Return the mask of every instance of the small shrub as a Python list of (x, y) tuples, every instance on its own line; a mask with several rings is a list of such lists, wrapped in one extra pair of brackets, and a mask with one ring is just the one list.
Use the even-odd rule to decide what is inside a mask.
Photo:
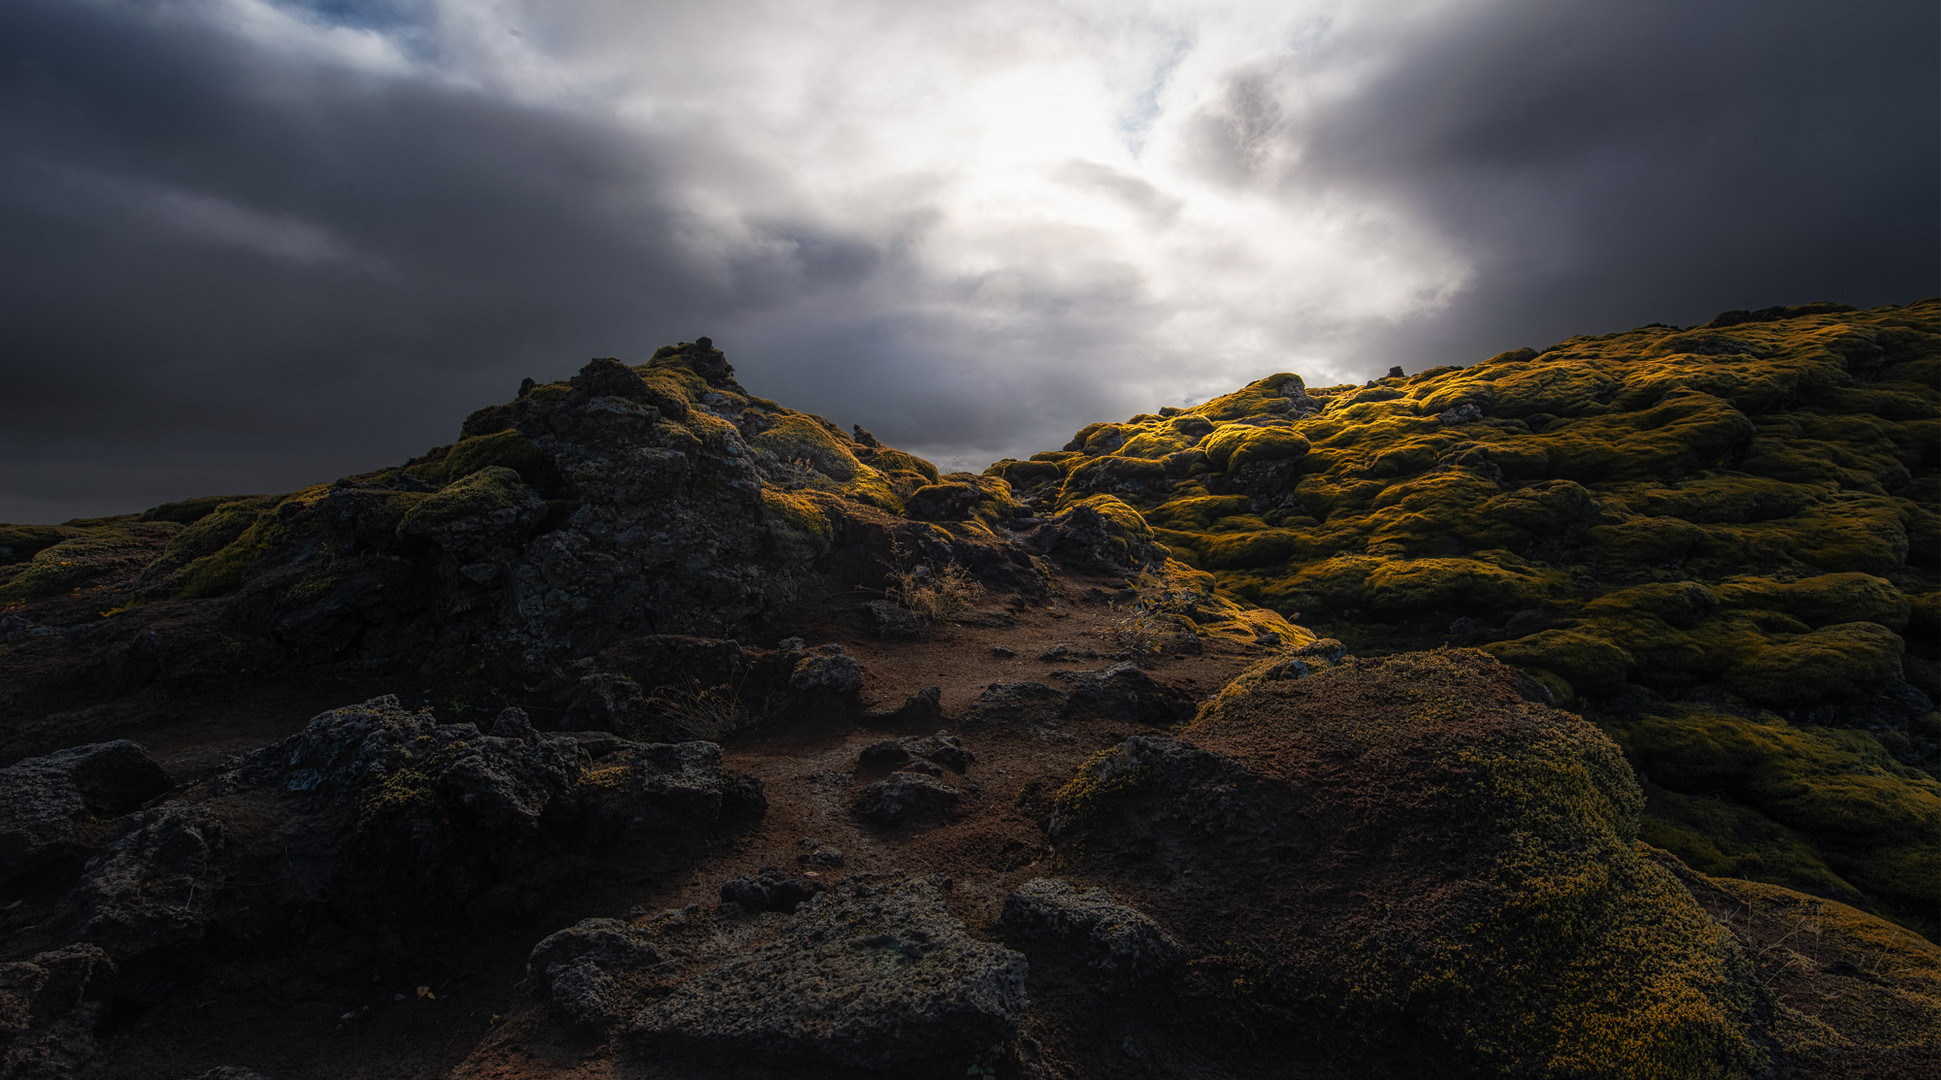
[(887, 576), (886, 598), (914, 614), (923, 625), (930, 626), (950, 621), (969, 607), (979, 591), (976, 581), (964, 567), (955, 563), (940, 567), (925, 563), (906, 569), (893, 569)]
[(654, 733), (665, 741), (703, 740), (717, 742), (737, 731), (755, 726), (762, 717), (762, 711), (744, 698), (739, 685), (729, 684), (705, 686), (697, 679), (690, 679), (686, 685), (669, 685), (657, 688), (645, 701), (656, 717), (658, 730)]

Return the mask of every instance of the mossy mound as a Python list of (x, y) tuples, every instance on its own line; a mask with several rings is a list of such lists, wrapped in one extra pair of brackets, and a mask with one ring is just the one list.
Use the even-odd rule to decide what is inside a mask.
[(1889, 909), (1931, 935), (1938, 929), (1932, 914), (1941, 908), (1941, 780), (1896, 760), (1872, 732), (1792, 724), (1772, 712), (1746, 717), (1695, 706), (1667, 706), (1612, 729), (1641, 773), (1660, 791), (1661, 818), (1648, 827), (1649, 838), (1703, 872), (1771, 881), (1856, 903), (1869, 896), (1888, 903)]
[[(1316, 390), (1282, 373), (1205, 404), (1086, 427), (1061, 451), (993, 466), (1029, 504), (1054, 509), (1105, 493), (1140, 512), (1171, 556), (1210, 574), (1225, 595), (1271, 608), (1367, 654), (1448, 644), (1478, 646), (1540, 678), (1558, 700), (1601, 716), (1684, 715), (1661, 702), (1722, 702), (1731, 711), (1775, 710), (1790, 722), (1864, 729), (1891, 758), (1933, 776), (1941, 766), (1941, 718), (1929, 719), (1941, 684), (1941, 388), (1941, 299), (1862, 312), (1828, 304), (1771, 310), (1685, 330), (1659, 326), (1504, 353), (1475, 364)], [(1802, 825), (1788, 834), (1827, 862), (1840, 837)], [(1718, 815), (1687, 815), (1659, 824), (1685, 832), (1727, 824)], [(1865, 788), (1836, 798), (1900, 800)], [(1789, 871), (1774, 880), (1798, 884), (1811, 876)]]
[(1677, 875), (1704, 908), (1739, 940), (1774, 1002), (1769, 1037), (1787, 1063), (1789, 1075), (1805, 1080), (1842, 1080), (1854, 1076), (1885, 1080), (1920, 1080), (1941, 1071), (1941, 948), (1908, 931), (1839, 902), (1764, 883), (1700, 874), (1661, 852), (1652, 856)]
[(1366, 1064), (1405, 1073), (1433, 1062), (1448, 1074), (1541, 1077), (1752, 1077), (1771, 1062), (1761, 1044), (1760, 993), (1745, 953), (1636, 842), (1642, 796), (1618, 748), (1587, 721), (1536, 703), (1542, 691), (1524, 675), (1472, 650), (1326, 663), (1326, 648), (1307, 652), (1267, 661), (1203, 710), (1178, 743), (1136, 739), (1088, 763), (1056, 799), (1053, 834), (1078, 865), (1142, 899), (1141, 906), (1203, 951), (1253, 958), (1231, 988), (1254, 1024), (1281, 1009), (1307, 1030), (1333, 1031), (1331, 1054), (1367, 1054)]
[(171, 521), (140, 521), (131, 516), (74, 523), (59, 527), (5, 526), (0, 541), (16, 553), (14, 562), (0, 565), (0, 607), (73, 593), (114, 594), (160, 553), (183, 528)]

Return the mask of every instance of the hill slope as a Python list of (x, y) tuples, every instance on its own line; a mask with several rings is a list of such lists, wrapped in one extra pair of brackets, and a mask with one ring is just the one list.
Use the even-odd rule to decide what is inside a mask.
[(0, 1076), (202, 1079), (341, 1077), (1359, 1076), (1918, 1077), (1941, 1065), (1941, 950), (1906, 927), (1932, 934), (1941, 801), (1932, 706), (1941, 303), (1865, 312), (1819, 307), (1732, 314), (1689, 332), (1659, 326), (1357, 387), (1314, 388), (1283, 373), (1201, 406), (1086, 427), (1066, 449), (950, 476), (873, 438), (748, 394), (706, 338), (632, 365), (605, 359), (466, 418), (459, 440), (403, 465), (280, 496), (203, 498), (116, 518), (0, 529), (0, 876), (17, 900), (0, 910)]
[(1108, 499), (1138, 511), (1157, 539), (1239, 599), (1268, 606), (1364, 653), (1450, 645), (1477, 646), (1538, 676), (1564, 705), (1583, 708), (1625, 746), (1651, 796), (1643, 835), (1703, 869), (1886, 907), (1933, 934), (1941, 904), (1941, 713), (1941, 414), (1941, 300), (1860, 312), (1827, 305), (1728, 314), (1692, 330), (1658, 326), (1502, 354), (1474, 365), (1316, 390), (1283, 373), (1199, 406), (1084, 427), (1064, 449), (991, 466), (1023, 496), (1059, 508)]

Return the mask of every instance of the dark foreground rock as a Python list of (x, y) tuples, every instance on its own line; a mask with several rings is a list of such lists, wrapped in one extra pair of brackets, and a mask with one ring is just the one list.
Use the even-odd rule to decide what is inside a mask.
[(103, 839), (101, 822), (122, 815), (170, 789), (172, 782), (167, 773), (134, 742), (120, 740), (69, 749), (42, 757), (24, 760), (0, 771), (0, 886), (63, 863), (76, 862)]
[(635, 1016), (630, 1032), (643, 1055), (677, 1049), (709, 1057), (752, 1058), (884, 1070), (972, 1061), (1014, 1037), (1028, 1003), (1023, 985), (1029, 968), (1023, 955), (973, 938), (946, 908), (938, 881), (922, 879), (847, 883), (810, 901), (770, 940), (701, 971), (646, 1006)]
[(959, 791), (927, 775), (898, 771), (865, 787), (856, 800), (854, 807), (856, 815), (866, 822), (885, 827), (908, 827), (934, 824), (946, 818), (964, 799)]
[(1185, 957), (1185, 948), (1153, 920), (1119, 901), (1104, 889), (1094, 888), (1081, 891), (1061, 879), (1033, 879), (1006, 899), (1001, 923), (1029, 940), (1052, 942), (1071, 951), (1095, 972), (1099, 988), (1109, 994), (1121, 994), (1154, 984), (1179, 971)]
[(101, 1050), (95, 1038), (112, 1004), (117, 972), (113, 961), (100, 949), (90, 945), (72, 945), (33, 956), (30, 960), (0, 964), (0, 1076), (12, 1080), (52, 1080), (89, 1074)]

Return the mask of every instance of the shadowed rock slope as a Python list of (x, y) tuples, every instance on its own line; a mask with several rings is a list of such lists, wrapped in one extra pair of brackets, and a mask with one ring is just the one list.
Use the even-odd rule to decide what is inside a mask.
[(1706, 871), (1756, 878), (1891, 912), (1932, 935), (1941, 906), (1941, 713), (1941, 390), (1941, 300), (1862, 312), (1827, 304), (1726, 314), (1699, 328), (1657, 326), (1502, 354), (1473, 365), (1316, 390), (1283, 373), (1201, 405), (1084, 427), (1064, 449), (990, 467), (1023, 497), (1051, 509), (1103, 506), (1241, 599), (1266, 606), (1366, 653), (1452, 644), (1476, 646), (1525, 670), (1615, 735), (1647, 786), (1643, 835)]

